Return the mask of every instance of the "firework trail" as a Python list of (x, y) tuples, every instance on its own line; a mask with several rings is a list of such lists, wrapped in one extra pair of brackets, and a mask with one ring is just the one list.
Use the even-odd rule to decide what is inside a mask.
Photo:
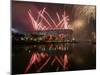
[(42, 16), (46, 8), (45, 7), (42, 11), (40, 10), (38, 14), (39, 14), (37, 20), (36, 19), (37, 23), (38, 23), (40, 16), (41, 14)]
[(40, 14), (39, 12), (39, 14), (45, 21), (46, 23), (47, 21), (47, 25), (48, 24), (50, 28), (52, 28), (51, 24), (49, 22), (43, 15), (44, 14)]
[[(61, 26), (60, 25), (63, 23), (66, 24), (64, 21), (66, 18), (68, 18), (68, 16), (63, 16), (63, 19), (57, 24), (57, 27), (59, 27), (60, 28)], [(60, 27), (59, 26), (60, 26)], [(65, 29), (65, 28), (64, 29)]]
[(55, 22), (51, 17), (48, 12), (45, 11), (45, 12), (52, 22), (53, 22), (55, 26), (56, 28), (56, 23)]
[(32, 13), (30, 9), (29, 9), (28, 13), (29, 17), (31, 20), (31, 21), (33, 28), (37, 29), (38, 27), (37, 28), (37, 23), (34, 18), (33, 16), (32, 18)]
[(58, 20), (59, 21), (60, 21), (60, 17), (57, 11), (56, 13)]
[[(68, 24), (69, 18), (70, 17), (66, 16), (65, 11), (64, 12), (62, 15), (62, 20), (60, 17), (60, 13), (59, 15), (57, 11), (55, 14), (57, 16), (58, 22), (57, 24), (46, 10), (46, 8), (43, 8), (43, 10), (39, 10), (41, 11), (37, 12), (38, 14), (38, 16), (36, 20), (35, 19), (32, 15), (32, 13), (30, 9), (29, 8), (28, 14), (32, 24), (33, 28), (33, 29), (40, 30), (44, 30), (48, 29), (52, 28), (51, 29), (56, 28), (60, 29), (58, 28), (67, 29), (68, 29)], [(52, 21), (53, 25), (51, 25), (49, 21), (47, 20), (50, 19)], [(42, 25), (44, 24), (43, 19), (48, 25), (49, 26)], [(46, 14), (48, 18), (48, 19), (43, 15)]]

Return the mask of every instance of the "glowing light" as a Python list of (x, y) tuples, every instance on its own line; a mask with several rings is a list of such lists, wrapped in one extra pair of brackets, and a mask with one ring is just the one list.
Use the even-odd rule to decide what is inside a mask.
[(74, 27), (73, 25), (74, 28), (72, 29), (77, 29), (78, 27), (78, 29), (83, 27), (85, 25), (85, 21), (81, 19), (78, 19), (73, 22)]
[[(64, 23), (65, 24), (64, 20), (66, 20), (64, 19), (69, 17), (67, 15), (66, 17), (62, 17), (64, 18), (57, 24), (57, 29), (59, 27), (60, 29), (59, 25), (60, 27), (61, 23)], [(64, 27), (64, 29), (65, 29), (65, 28)]]
[[(63, 14), (58, 14), (58, 12), (55, 13), (55, 16), (57, 16), (58, 22), (56, 23), (53, 18), (50, 16), (50, 14), (46, 11), (46, 8), (43, 8), (43, 10), (40, 10), (39, 12), (37, 12), (39, 14), (37, 15), (37, 19), (35, 20), (34, 16), (32, 16), (32, 13), (31, 10), (29, 8), (28, 14), (31, 21), (31, 24), (32, 24), (34, 30), (35, 29), (35, 30), (47, 30), (47, 29), (62, 28), (62, 29), (71, 29), (68, 27), (69, 25), (68, 25), (69, 24), (68, 21), (69, 21), (69, 17), (66, 14), (65, 10)], [(52, 21), (53, 25), (52, 24), (51, 25), (48, 19), (50, 19)], [(44, 25), (44, 21), (47, 23), (47, 25)], [(62, 18), (60, 18), (60, 15), (62, 15)], [(47, 14), (44, 16), (44, 14)], [(47, 26), (48, 25), (48, 26)]]
[[(64, 70), (67, 68), (68, 68), (68, 58), (67, 54), (64, 54), (64, 56), (59, 56), (61, 55), (57, 56), (48, 56), (48, 54), (47, 53), (43, 53), (43, 52), (40, 53), (36, 52), (38, 53), (33, 53), (31, 57), (27, 67), (26, 68), (25, 72), (23, 73), (27, 73), (33, 64), (34, 65), (40, 64), (43, 59), (47, 59), (46, 60), (43, 64), (42, 62), (42, 66), (41, 64), (36, 71), (36, 72), (40, 72), (48, 63), (48, 62), (52, 60), (52, 62), (50, 64), (53, 66), (56, 61), (57, 63), (61, 65), (58, 66), (62, 66)], [(58, 71), (59, 69), (57, 66), (56, 70)], [(51, 59), (52, 58), (54, 59)]]
[(57, 11), (56, 13), (58, 20), (59, 21), (60, 21), (60, 17)]
[(51, 57), (49, 57), (46, 61), (37, 71), (38, 72), (40, 72), (43, 67), (48, 63)]
[(56, 23), (55, 22), (51, 17), (48, 12), (45, 11), (45, 12), (54, 24), (56, 28)]
[(45, 53), (40, 53), (42, 54), (37, 53), (33, 53), (30, 60), (28, 65), (24, 73), (28, 73), (27, 72), (33, 64), (37, 63), (38, 61), (38, 64), (41, 60), (41, 58), (46, 58), (44, 57), (49, 56)]
[(34, 18), (33, 16), (32, 18), (31, 11), (30, 9), (28, 12), (29, 17), (31, 20), (31, 21), (33, 28), (37, 29), (38, 27), (37, 28), (37, 23)]
[(68, 58), (66, 54), (64, 56), (64, 69), (66, 69), (66, 65), (68, 64)]

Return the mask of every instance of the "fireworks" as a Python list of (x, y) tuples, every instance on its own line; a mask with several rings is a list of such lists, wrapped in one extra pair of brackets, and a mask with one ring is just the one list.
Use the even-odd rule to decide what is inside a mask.
[[(37, 16), (38, 16), (36, 20), (34, 19), (34, 16), (32, 16), (32, 13), (31, 10), (29, 8), (28, 15), (31, 21), (31, 24), (32, 24), (34, 30), (35, 29), (35, 30), (46, 30), (46, 29), (54, 29), (55, 28), (56, 29), (62, 28), (62, 29), (70, 29), (71, 28), (71, 26), (69, 26), (69, 16), (65, 15), (66, 12), (64, 11), (64, 13), (63, 14), (58, 14), (58, 12), (54, 13), (58, 20), (58, 23), (55, 22), (54, 19), (50, 16), (50, 14), (46, 11), (46, 8), (43, 8), (43, 10), (40, 10), (39, 12), (37, 12), (38, 14)], [(47, 25), (44, 25), (44, 23), (43, 22), (46, 22), (47, 23)], [(54, 24), (52, 25), (51, 22)], [(62, 15), (62, 17), (59, 16)], [(46, 16), (43, 15), (45, 14)], [(51, 22), (48, 21), (50, 20)], [(47, 19), (47, 18), (49, 18)], [(48, 19), (50, 19), (48, 20)], [(43, 21), (43, 20), (45, 20)], [(47, 26), (47, 25), (49, 25)]]
[(33, 53), (30, 60), (28, 65), (25, 71), (25, 73), (29, 70), (32, 65), (37, 63), (41, 62), (42, 57), (43, 59), (49, 55), (46, 53), (39, 53), (41, 54), (37, 53)]

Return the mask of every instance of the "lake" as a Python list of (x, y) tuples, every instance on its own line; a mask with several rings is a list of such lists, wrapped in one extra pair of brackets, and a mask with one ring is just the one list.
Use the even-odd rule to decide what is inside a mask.
[(30, 73), (34, 73), (51, 72), (68, 71), (81, 70), (97, 69), (96, 68), (96, 44), (86, 43), (54, 43), (56, 44), (52, 43), (47, 43), (49, 44), (37, 44), (31, 45), (33, 44), (25, 45), (26, 44), (22, 45), (12, 45), (12, 74), (17, 74)]

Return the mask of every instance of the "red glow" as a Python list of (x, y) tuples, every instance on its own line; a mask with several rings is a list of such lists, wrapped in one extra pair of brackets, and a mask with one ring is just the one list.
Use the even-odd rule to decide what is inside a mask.
[[(66, 16), (66, 12), (64, 11), (64, 13), (63, 14), (58, 14), (58, 12), (55, 13), (55, 15), (57, 18), (58, 19), (58, 22), (56, 23), (53, 18), (50, 16), (50, 14), (46, 11), (46, 8), (43, 9), (44, 9), (39, 11), (39, 12), (37, 12), (38, 14), (37, 16), (38, 16), (36, 20), (34, 19), (34, 16), (32, 16), (32, 13), (31, 10), (28, 11), (28, 15), (29, 15), (31, 22), (32, 25), (34, 30), (35, 29), (35, 30), (46, 30), (46, 29), (53, 29), (56, 28), (59, 29), (60, 28), (61, 29), (62, 28), (62, 29), (71, 29), (69, 28), (69, 23), (68, 22), (69, 21), (69, 17), (68, 16)], [(44, 25), (44, 23), (43, 22), (46, 22), (47, 23), (47, 25)], [(62, 18), (59, 16), (62, 15)], [(54, 24), (52, 25), (51, 22)], [(51, 22), (48, 21), (50, 20)], [(50, 19), (48, 20), (48, 19)], [(44, 15), (45, 14), (45, 15)], [(48, 25), (48, 26), (47, 26)]]
[(25, 71), (25, 73), (29, 70), (32, 65), (32, 64), (39, 63), (42, 59), (43, 58), (44, 58), (49, 55), (45, 53), (38, 54), (40, 53), (33, 53), (30, 60), (28, 65)]
[(56, 61), (59, 65), (60, 64), (57, 68), (56, 70), (59, 70), (59, 66), (62, 66), (65, 71), (68, 66), (68, 58), (67, 54), (64, 54), (64, 56), (59, 56), (61, 55), (57, 56), (48, 56), (48, 54), (46, 53), (40, 52), (42, 53), (33, 53), (30, 60), (28, 65), (25, 71), (25, 73), (27, 73), (31, 67), (32, 65), (36, 65), (40, 64), (42, 60), (45, 60), (44, 64), (43, 62), (42, 65), (39, 67), (38, 68), (36, 71), (37, 72), (41, 72), (42, 69), (47, 65), (49, 61), (53, 61), (51, 63), (52, 66), (55, 65)]

